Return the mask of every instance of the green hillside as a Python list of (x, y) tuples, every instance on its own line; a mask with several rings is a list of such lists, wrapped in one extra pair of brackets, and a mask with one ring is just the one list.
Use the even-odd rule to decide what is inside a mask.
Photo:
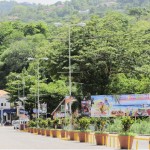
[[(137, 7), (138, 8), (146, 8), (148, 9), (150, 4), (149, 0), (81, 0), (72, 0), (69, 2), (58, 2), (53, 5), (48, 6), (23, 3), (20, 4), (13, 1), (9, 2), (3, 1), (0, 2), (0, 12), (1, 10), (0, 17), (0, 21), (4, 21), (8, 20), (12, 21), (13, 20), (20, 20), (25, 22), (36, 21), (44, 21), (48, 23), (50, 23), (53, 21), (57, 21), (64, 20), (68, 21), (70, 19), (74, 18), (75, 16), (81, 18), (82, 20), (89, 19), (89, 18), (92, 14), (96, 14), (100, 16), (103, 16), (106, 12), (114, 10), (116, 11), (128, 13), (130, 9)], [(87, 15), (86, 11), (87, 12), (89, 13)]]

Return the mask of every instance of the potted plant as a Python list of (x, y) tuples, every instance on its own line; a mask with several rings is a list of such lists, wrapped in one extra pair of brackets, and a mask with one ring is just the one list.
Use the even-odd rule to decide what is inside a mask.
[(41, 118), (37, 118), (36, 121), (38, 129), (37, 127), (37, 132), (40, 136), (41, 132), (42, 124), (41, 123), (43, 119)]
[(95, 133), (96, 144), (99, 145), (106, 145), (108, 137), (108, 135), (109, 135), (106, 131), (108, 124), (108, 119), (106, 118), (97, 118), (95, 121), (96, 126), (96, 130), (97, 130)]
[(40, 123), (40, 127), (42, 128), (41, 131), (41, 135), (45, 135), (45, 132), (48, 125), (47, 122), (48, 121), (43, 119)]
[(48, 118), (47, 121), (47, 127), (46, 132), (46, 136), (50, 136), (50, 132), (51, 130), (49, 129), (52, 129), (52, 125), (53, 126), (51, 118)]
[(121, 122), (122, 128), (122, 132), (119, 134), (118, 139), (119, 137), (120, 147), (122, 149), (131, 149), (132, 147), (133, 141), (135, 134), (130, 132), (129, 131), (131, 127), (134, 122), (134, 120), (129, 116), (124, 116), (123, 118), (122, 116)]
[(34, 130), (36, 126), (36, 122), (32, 120), (31, 119), (28, 123), (28, 125), (30, 128), (30, 132), (32, 133), (36, 132)]
[(66, 137), (67, 139), (68, 135), (67, 127), (70, 123), (70, 119), (68, 118), (63, 118), (61, 119), (62, 127), (61, 134), (61, 138), (65, 138)]
[(32, 133), (33, 133), (33, 128), (35, 127), (36, 123), (32, 120), (31, 119), (28, 123), (29, 130), (28, 131)]
[(53, 128), (55, 128), (51, 130), (52, 132), (52, 137), (57, 137), (57, 132), (56, 128), (57, 130), (57, 126), (59, 123), (59, 119), (58, 118), (54, 118), (56, 119), (52, 120)]
[(88, 135), (89, 132), (88, 127), (89, 129), (90, 119), (86, 117), (82, 117), (84, 118), (79, 119), (78, 124), (79, 122), (79, 126), (80, 132), (78, 132), (79, 136), (79, 140), (80, 142), (84, 142), (88, 141), (88, 137), (89, 133)]

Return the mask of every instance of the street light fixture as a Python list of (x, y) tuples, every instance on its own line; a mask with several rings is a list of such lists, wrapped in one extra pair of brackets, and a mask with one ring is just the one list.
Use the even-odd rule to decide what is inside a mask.
[(40, 60), (45, 60), (46, 61), (49, 59), (47, 57), (39, 58), (35, 58), (29, 57), (28, 60), (30, 61), (37, 60), (38, 64), (37, 69), (37, 75), (38, 73), (37, 79), (38, 83), (37, 84), (37, 99), (38, 107), (38, 111), (37, 118), (39, 118), (40, 105), (39, 98), (40, 97), (39, 90), (39, 64)]

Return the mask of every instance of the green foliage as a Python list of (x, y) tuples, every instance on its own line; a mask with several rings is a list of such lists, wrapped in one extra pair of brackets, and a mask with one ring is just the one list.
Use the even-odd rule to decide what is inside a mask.
[[(41, 102), (47, 103), (49, 112), (52, 112), (63, 98), (69, 94), (68, 74), (69, 70), (68, 36), (68, 24), (63, 24), (65, 25), (57, 29), (53, 24), (53, 22), (58, 22), (72, 20), (70, 24), (70, 31), (71, 69), (72, 95), (76, 96), (80, 94), (80, 98), (86, 95), (111, 94), (140, 93), (149, 93), (150, 89), (150, 59), (149, 55), (150, 43), (150, 26), (149, 17), (148, 0), (135, 0), (131, 1), (127, 0), (119, 0), (111, 2), (102, 0), (77, 0), (63, 3), (59, 2), (54, 5), (48, 6), (19, 4), (15, 2), (0, 2), (0, 8), (2, 8), (0, 20), (6, 20), (6, 22), (1, 21), (0, 26), (0, 89), (7, 89), (10, 93), (10, 101), (14, 103), (18, 96), (18, 91), (20, 91), (20, 95), (22, 95), (22, 79), (16, 79), (17, 74), (22, 74), (26, 69), (25, 78), (25, 94), (28, 98), (26, 106), (26, 109), (30, 111), (35, 105), (35, 96), (37, 93), (37, 76), (39, 75), (39, 82), (40, 98)], [(87, 23), (85, 27), (74, 26), (79, 22), (83, 21)], [(49, 57), (48, 61), (39, 60), (39, 74), (38, 73), (38, 59), (45, 57)], [(27, 61), (28, 56), (29, 57), (37, 58), (33, 61)], [(82, 10), (86, 10), (89, 9), (89, 14), (84, 14)], [(8, 18), (11, 19), (19, 19), (20, 21), (11, 20), (7, 22)], [(20, 83), (19, 89), (15, 84)], [(82, 14), (77, 13), (79, 9)], [(29, 74), (32, 78), (27, 78)], [(114, 10), (119, 10), (119, 12), (113, 11)], [(142, 9), (138, 7), (142, 5)], [(45, 23), (48, 22), (49, 26)]]
[(149, 118), (145, 119), (142, 120), (140, 118), (139, 120), (135, 120), (135, 121), (132, 126), (131, 125), (130, 132), (132, 132), (138, 134), (150, 135), (150, 123)]
[(95, 124), (97, 120), (95, 117), (91, 117), (90, 120), (90, 124)]
[(52, 118), (48, 118), (46, 119), (47, 123), (47, 127), (50, 128), (54, 127), (53, 126), (53, 123), (51, 119)]
[(115, 118), (113, 123), (109, 124), (109, 125), (107, 129), (107, 131), (111, 132), (120, 133), (122, 130), (121, 118)]
[(41, 119), (43, 120), (40, 120), (39, 124), (38, 124), (40, 128), (47, 128), (48, 127), (48, 123), (47, 120)]
[(97, 118), (96, 121), (96, 127), (98, 132), (102, 133), (106, 132), (106, 130), (108, 126), (108, 119), (106, 118)]
[(31, 120), (28, 122), (28, 126), (31, 127), (37, 127), (37, 123), (35, 121)]
[(122, 131), (123, 133), (127, 133), (130, 129), (132, 125), (134, 122), (134, 120), (129, 116), (126, 116), (122, 117), (121, 121), (122, 127)]
[(84, 118), (80, 118), (78, 122), (79, 123), (80, 131), (84, 131), (88, 130), (90, 123), (90, 119), (86, 117), (82, 117)]
[(58, 128), (57, 127), (59, 124), (59, 120), (60, 119), (56, 118), (53, 120), (53, 124), (54, 128)]

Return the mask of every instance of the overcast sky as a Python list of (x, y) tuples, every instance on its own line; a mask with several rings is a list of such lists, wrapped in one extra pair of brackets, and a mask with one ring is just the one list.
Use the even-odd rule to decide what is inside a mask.
[[(63, 1), (63, 2), (68, 0), (0, 0), (0, 1), (17, 1), (17, 2), (28, 2), (28, 3), (36, 3), (36, 4), (39, 4), (40, 3), (40, 4), (52, 4), (58, 2), (58, 1)], [(69, 1), (69, 0), (68, 1)]]

